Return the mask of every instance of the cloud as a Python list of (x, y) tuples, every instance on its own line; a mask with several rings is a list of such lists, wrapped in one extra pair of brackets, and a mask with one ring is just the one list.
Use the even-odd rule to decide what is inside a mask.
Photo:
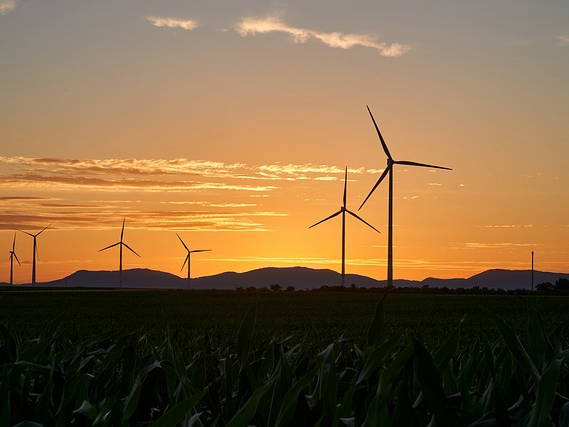
[[(340, 176), (344, 173), (343, 169), (336, 166), (307, 164), (273, 164), (253, 166), (241, 163), (227, 163), (203, 160), (191, 160), (183, 158), (175, 159), (77, 159), (14, 157), (0, 156), (0, 166), (4, 165), (6, 169), (13, 169), (20, 172), (23, 168), (28, 173), (37, 172), (44, 175), (48, 169), (50, 176), (61, 175), (66, 178), (70, 177), (75, 171), (80, 172), (80, 178), (94, 178), (106, 181), (113, 180), (115, 176), (126, 177), (165, 179), (171, 177), (189, 177), (196, 181), (205, 178), (243, 180), (284, 181), (307, 180), (335, 180), (332, 174)], [(378, 170), (361, 167), (349, 169), (350, 174), (375, 174)]]
[(479, 249), (495, 249), (518, 248), (524, 248), (529, 247), (542, 246), (540, 244), (530, 243), (511, 243), (509, 242), (493, 243), (469, 242), (464, 244), (466, 248)]
[(562, 47), (569, 46), (569, 34), (561, 34), (556, 37), (557, 45)]
[(195, 211), (153, 211), (131, 210), (120, 212), (120, 216), (116, 211), (107, 209), (98, 211), (85, 210), (80, 206), (72, 206), (66, 211), (55, 210), (46, 213), (44, 208), (43, 212), (21, 213), (0, 213), (0, 230), (12, 230), (16, 229), (33, 230), (42, 228), (47, 224), (51, 224), (51, 230), (108, 230), (117, 228), (117, 218), (123, 215), (128, 218), (129, 227), (148, 230), (163, 230), (225, 232), (269, 231), (266, 226), (258, 222), (258, 218), (284, 217), (288, 214), (276, 212), (217, 212)]
[(357, 46), (372, 48), (378, 51), (381, 56), (390, 57), (397, 57), (401, 56), (411, 49), (408, 45), (397, 43), (390, 44), (378, 41), (376, 36), (368, 34), (360, 34), (333, 32), (321, 32), (309, 29), (290, 26), (280, 19), (280, 17), (274, 15), (265, 17), (246, 17), (236, 24), (235, 30), (243, 37), (260, 34), (265, 34), (273, 32), (279, 32), (289, 34), (295, 43), (304, 43), (311, 39), (316, 39), (330, 47), (348, 49)]
[(16, 6), (16, 0), (0, 0), (0, 15), (5, 15), (12, 11)]
[(159, 202), (162, 204), (185, 205), (193, 205), (213, 207), (239, 208), (242, 207), (254, 207), (258, 205), (255, 203), (214, 203), (203, 201), (163, 201)]
[(533, 228), (533, 224), (523, 224), (519, 225), (513, 224), (499, 224), (495, 225), (484, 225), (480, 227), (487, 228), (500, 228), (505, 229), (524, 228)]
[(56, 200), (53, 198), (49, 197), (29, 196), (2, 196), (0, 199), (2, 201), (29, 201), (48, 200)]
[(163, 17), (158, 17), (150, 16), (145, 19), (149, 22), (155, 27), (176, 28), (187, 30), (193, 30), (198, 27), (198, 22), (194, 20), (190, 19), (182, 19)]
[(261, 192), (269, 191), (279, 188), (274, 186), (258, 186), (231, 184), (216, 182), (174, 181), (146, 180), (124, 178), (116, 179), (106, 179), (97, 177), (77, 176), (51, 175), (27, 173), (0, 177), (0, 187), (8, 187), (12, 189), (16, 187), (31, 187), (48, 188), (51, 190), (75, 190), (79, 187), (97, 191), (126, 191), (139, 190), (149, 192), (160, 192), (165, 191), (174, 192), (178, 192), (190, 190), (227, 190)]

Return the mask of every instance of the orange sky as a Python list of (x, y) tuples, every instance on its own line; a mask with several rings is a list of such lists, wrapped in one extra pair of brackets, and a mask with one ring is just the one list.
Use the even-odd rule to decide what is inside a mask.
[[(214, 250), (194, 256), (193, 274), (200, 276), (229, 270), (242, 271), (264, 266), (303, 266), (340, 269), (340, 218), (310, 230), (306, 227), (336, 211), (341, 203), (343, 168), (349, 166), (348, 204), (355, 211), (385, 166), (385, 159), (364, 106), (371, 106), (395, 158), (450, 166), (453, 172), (397, 167), (395, 177), (395, 278), (464, 277), (489, 268), (529, 268), (530, 250), (535, 249), (537, 269), (569, 272), (568, 133), (569, 41), (564, 41), (563, 4), (538, 7), (524, 1), (511, 10), (497, 6), (493, 14), (474, 4), (441, 10), (435, 25), (405, 15), (397, 5), (369, 3), (356, 12), (334, 2), (325, 16), (316, 13), (317, 5), (292, 4), (276, 12), (253, 2), (246, 9), (230, 4), (222, 11), (206, 4), (180, 7), (167, 1), (162, 8), (147, 2), (102, 5), (64, 0), (53, 6), (0, 0), (0, 93), (4, 93), (0, 109), (0, 241), (7, 257), (14, 229), (35, 230), (51, 223), (52, 228), (39, 237), (38, 281), (54, 279), (81, 269), (116, 269), (118, 253), (96, 251), (118, 240), (121, 218), (127, 217), (126, 242), (143, 256), (125, 255), (125, 268), (144, 267), (179, 273), (185, 254), (174, 233), (179, 232), (193, 248)], [(356, 221), (347, 221), (347, 271), (385, 279), (387, 192), (383, 183), (359, 214), (384, 233), (379, 236)], [(16, 251), (24, 264), (15, 270), (17, 283), (30, 281), (31, 239), (19, 232)], [(525, 17), (529, 11), (542, 26), (531, 26)], [(8, 263), (2, 265), (0, 281), (8, 279)], [(497, 17), (510, 17), (504, 25)]]

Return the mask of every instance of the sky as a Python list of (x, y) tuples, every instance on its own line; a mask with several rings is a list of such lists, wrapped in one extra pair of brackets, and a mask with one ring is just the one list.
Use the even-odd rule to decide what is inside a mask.
[[(310, 230), (307, 226), (337, 211), (341, 203), (344, 167), (349, 169), (348, 204), (355, 212), (387, 164), (365, 106), (370, 105), (394, 158), (450, 166), (453, 172), (398, 166), (394, 176), (395, 278), (466, 277), (491, 268), (529, 269), (532, 249), (536, 254), (537, 270), (569, 272), (569, 158), (569, 3), (565, 0), (548, 1), (506, 0), (301, 1), (77, 0), (0, 0), (0, 245), (4, 250), (0, 281), (8, 280), (8, 259), (15, 228), (32, 232), (51, 225), (39, 238), (38, 281), (53, 280), (81, 269), (117, 269), (118, 252), (97, 250), (118, 240), (122, 218), (126, 218), (125, 241), (142, 256), (125, 254), (125, 268), (151, 268), (178, 274), (186, 253), (175, 236), (178, 232), (193, 249), (213, 249), (193, 257), (192, 274), (197, 276), (269, 266), (304, 266), (339, 270), (341, 223), (338, 217)], [(385, 279), (387, 231), (387, 188), (383, 183), (358, 214), (383, 232), (379, 234), (347, 218), (347, 272)], [(16, 283), (30, 282), (32, 238), (17, 232), (16, 251), (23, 265), (15, 269)]]

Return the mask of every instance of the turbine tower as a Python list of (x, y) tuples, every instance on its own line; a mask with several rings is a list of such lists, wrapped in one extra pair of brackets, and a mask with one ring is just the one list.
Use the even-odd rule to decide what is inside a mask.
[(393, 287), (393, 185), (394, 165), (399, 165), (414, 166), (447, 170), (453, 170), (450, 168), (444, 167), (421, 163), (410, 161), (402, 161), (394, 160), (384, 140), (377, 124), (368, 105), (367, 109), (375, 128), (381, 143), (383, 150), (387, 157), (387, 166), (361, 205), (358, 210), (362, 208), (375, 190), (388, 174), (389, 175), (388, 204), (388, 252), (387, 277), (388, 287)]
[(310, 228), (314, 227), (320, 224), (341, 214), (342, 216), (342, 262), (341, 267), (342, 287), (345, 283), (345, 252), (346, 230), (345, 224), (346, 222), (346, 213), (351, 215), (371, 228), (377, 232), (380, 233), (377, 229), (353, 212), (347, 209), (347, 168), (346, 166), (345, 175), (344, 186), (343, 199), (343, 203), (339, 211), (338, 211), (324, 219), (314, 224), (309, 227)]
[(125, 223), (125, 219), (123, 219), (123, 222), (120, 237), (120, 241), (99, 250), (99, 252), (104, 251), (118, 245), (119, 247), (119, 287), (123, 288), (122, 287), (122, 276), (123, 254), (123, 246), (139, 257), (141, 256), (123, 241)]
[(19, 230), (22, 232), (33, 238), (33, 247), (32, 268), (32, 284), (36, 284), (36, 257), (38, 254), (38, 252), (37, 237), (41, 234), (47, 229), (48, 229), (49, 225), (47, 226), (37, 233), (33, 234), (25, 231)]
[(15, 232), (14, 234), (12, 248), (10, 251), (10, 285), (13, 285), (13, 262), (15, 258), (18, 263), (18, 265), (22, 265), (21, 264), (15, 252), (16, 234)]
[(187, 255), (182, 266), (180, 271), (182, 271), (187, 262), (187, 277), (188, 287), (191, 278), (190, 273), (191, 254), (194, 253), (205, 252), (212, 251), (209, 249), (205, 250), (207, 249), (190, 250), (188, 247), (182, 239), (178, 234), (176, 234), (181, 243), (184, 247), (187, 252)]

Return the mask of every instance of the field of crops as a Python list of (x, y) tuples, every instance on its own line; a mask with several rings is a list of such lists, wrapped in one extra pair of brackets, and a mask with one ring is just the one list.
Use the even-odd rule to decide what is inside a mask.
[(106, 291), (58, 292), (12, 291), (0, 293), (0, 427), (28, 421), (44, 425), (175, 425), (289, 426), (310, 425), (464, 426), (513, 425), (534, 426), (569, 425), (569, 380), (566, 324), (569, 299), (561, 297), (390, 295), (382, 304), (379, 292), (262, 292)]

